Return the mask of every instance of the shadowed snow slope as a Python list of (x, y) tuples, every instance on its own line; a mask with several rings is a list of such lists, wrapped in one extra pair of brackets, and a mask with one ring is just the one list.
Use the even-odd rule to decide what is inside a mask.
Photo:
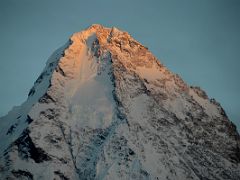
[(121, 31), (116, 28), (106, 28), (100, 25), (93, 25), (87, 29), (81, 32), (73, 34), (68, 43), (53, 54), (49, 59), (45, 68), (30, 91), (27, 101), (20, 106), (16, 107), (0, 120), (0, 179), (78, 179), (82, 180), (95, 179), (101, 180), (124, 179), (160, 179), (164, 180), (207, 179), (240, 179), (240, 138), (235, 126), (228, 118), (220, 104), (213, 99), (209, 99), (205, 92), (198, 87), (190, 87), (177, 75), (172, 73), (155, 58), (148, 49), (135, 40), (126, 32)]

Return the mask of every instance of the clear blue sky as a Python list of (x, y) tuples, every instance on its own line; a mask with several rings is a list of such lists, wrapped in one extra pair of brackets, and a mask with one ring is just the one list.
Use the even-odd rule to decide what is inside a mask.
[(0, 0), (0, 101), (0, 116), (5, 114), (15, 105), (19, 105), (26, 100), (28, 92), (36, 79), (43, 69), (48, 58), (54, 50), (63, 45), (72, 33), (81, 30), (94, 23), (98, 23), (108, 27), (115, 26), (129, 32), (132, 36), (146, 46), (172, 71), (181, 75), (186, 82), (191, 85), (198, 85), (207, 91), (208, 95), (217, 99), (223, 106), (232, 121), (236, 123), (240, 130), (240, 69), (240, 0), (140, 0), (93, 0), (89, 1), (73, 0), (41, 0), (37, 1), (29, 0)]

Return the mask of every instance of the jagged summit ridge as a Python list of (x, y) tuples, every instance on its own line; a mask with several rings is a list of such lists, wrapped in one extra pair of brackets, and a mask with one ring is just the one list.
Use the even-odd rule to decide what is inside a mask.
[(179, 76), (172, 73), (155, 58), (148, 49), (131, 37), (128, 33), (115, 28), (108, 28), (95, 24), (83, 31), (73, 34), (68, 42), (50, 57), (45, 68), (30, 91), (27, 101), (20, 106), (14, 109), (6, 116), (0, 119), (0, 177), (6, 179), (126, 179), (240, 179), (240, 139), (235, 126), (228, 118), (218, 102), (208, 98), (207, 94), (198, 87), (189, 87)]

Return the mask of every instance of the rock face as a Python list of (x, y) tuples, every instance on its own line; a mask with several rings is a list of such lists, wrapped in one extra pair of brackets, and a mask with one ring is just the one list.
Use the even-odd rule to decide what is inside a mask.
[(121, 31), (116, 28), (106, 28), (100, 25), (93, 25), (87, 29), (72, 36), (68, 43), (54, 53), (49, 59), (44, 70), (35, 83), (26, 102), (10, 111), (8, 115), (0, 119), (0, 179), (78, 179), (82, 180), (95, 179), (157, 179), (161, 180), (214, 179), (240, 179), (240, 138), (235, 126), (228, 118), (219, 103), (212, 99), (210, 100), (204, 91), (197, 87), (189, 87), (179, 76), (172, 73), (155, 58), (148, 49), (135, 40), (126, 32)]

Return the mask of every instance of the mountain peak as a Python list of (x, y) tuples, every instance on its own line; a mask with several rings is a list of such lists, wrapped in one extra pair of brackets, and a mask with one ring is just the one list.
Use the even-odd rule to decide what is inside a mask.
[(231, 179), (235, 180), (240, 179), (240, 137), (235, 126), (228, 118), (222, 107), (213, 99), (209, 99), (206, 93), (199, 87), (188, 86), (179, 76), (171, 72), (144, 46), (131, 37), (128, 33), (114, 28), (106, 28), (99, 24), (95, 24), (80, 32), (74, 33), (66, 44), (54, 52), (47, 62), (46, 66), (30, 91), (28, 99), (19, 107), (14, 108), (8, 115), (0, 119), (0, 178), (5, 179), (140, 179)]
[(107, 42), (108, 44), (112, 37), (116, 38), (120, 38), (121, 39), (126, 38), (130, 38), (132, 39), (130, 35), (126, 32), (119, 29), (115, 27), (109, 28), (103, 26), (99, 24), (94, 24), (90, 26), (83, 31), (72, 34), (74, 35), (70, 38), (73, 39), (75, 39), (77, 37), (81, 37), (86, 39), (87, 38), (93, 34), (95, 34), (98, 39), (99, 39), (100, 43), (106, 44)]

